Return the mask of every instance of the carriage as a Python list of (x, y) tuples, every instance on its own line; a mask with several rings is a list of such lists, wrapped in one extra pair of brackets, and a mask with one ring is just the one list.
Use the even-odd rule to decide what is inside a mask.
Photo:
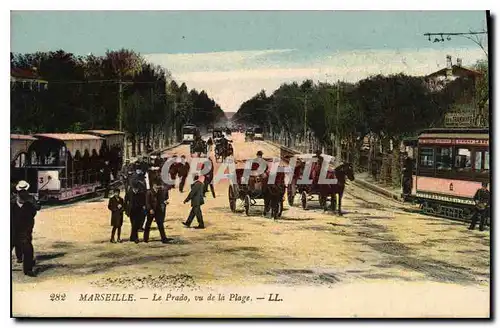
[[(109, 163), (111, 171), (115, 179), (111, 185), (120, 183), (118, 179), (117, 167), (121, 162), (121, 157), (124, 138), (124, 134), (117, 131), (106, 131), (101, 130), (92, 134), (88, 133), (43, 133), (32, 135), (11, 135), (11, 182), (22, 179), (27, 181), (30, 185), (29, 192), (37, 197), (41, 202), (48, 201), (67, 201), (93, 194), (104, 189), (104, 182), (102, 170), (106, 161)], [(103, 137), (96, 135), (100, 133)]]
[(214, 153), (216, 161), (217, 163), (219, 160), (224, 161), (228, 156), (233, 156), (234, 152), (233, 145), (232, 147), (231, 141), (228, 140), (227, 145), (227, 147), (224, 147), (224, 146), (219, 139), (215, 144), (215, 148)]
[(208, 146), (206, 141), (205, 141), (201, 138), (197, 138), (195, 141), (190, 144), (190, 154), (192, 155), (196, 153), (199, 157), (202, 154), (208, 154)]
[(403, 180), (403, 193), (405, 200), (419, 203), (424, 213), (464, 221), (470, 220), (475, 204), (473, 198), (476, 191), (481, 187), (481, 183), (490, 181), (490, 158), (489, 129), (469, 128), (453, 128), (443, 129), (435, 128), (422, 131), (416, 142), (406, 144), (409, 151), (408, 155), (415, 160), (415, 166), (407, 170), (408, 174)]
[[(264, 217), (271, 209), (271, 217), (274, 219), (281, 217), (283, 209), (283, 201), (286, 185), (284, 172), (278, 172), (274, 184), (267, 184), (271, 165), (269, 165), (265, 173), (258, 175), (253, 172), (248, 176), (248, 181), (245, 181), (244, 172), (246, 168), (235, 168), (236, 182), (229, 185), (228, 193), (229, 205), (232, 212), (236, 212), (238, 200), (243, 203), (246, 215), (249, 216), (251, 206), (256, 206), (258, 199), (264, 199)], [(272, 163), (272, 159), (264, 159), (270, 164)]]
[(10, 150), (11, 158), (10, 156), (11, 170), (11, 184), (14, 185), (21, 180), (28, 180), (28, 171), (27, 167), (28, 161), (28, 154), (30, 145), (37, 139), (33, 137), (28, 135), (14, 134), (10, 134)]
[[(326, 178), (330, 180), (331, 184), (320, 184), (317, 180), (319, 176), (313, 178), (314, 163), (309, 176), (310, 183), (303, 184), (299, 183), (303, 176), (305, 162), (315, 157), (315, 154), (303, 154), (293, 156), (296, 160), (295, 170), (291, 181), (287, 188), (287, 197), (289, 205), (293, 206), (296, 194), (300, 194), (301, 205), (303, 209), (307, 209), (309, 201), (313, 201), (316, 195), (320, 205), (326, 211), (330, 200), (330, 207), (333, 212), (336, 208), (337, 199), (335, 195), (339, 195), (339, 205), (338, 212), (342, 216), (341, 205), (341, 201), (344, 189), (346, 177), (354, 181), (354, 175), (351, 163), (345, 163), (335, 168), (330, 164), (326, 173)], [(329, 155), (321, 155), (324, 161), (331, 164), (334, 158)], [(316, 170), (317, 174), (320, 172)]]
[(245, 142), (252, 141), (253, 141), (254, 137), (254, 133), (253, 130), (247, 130), (245, 133)]

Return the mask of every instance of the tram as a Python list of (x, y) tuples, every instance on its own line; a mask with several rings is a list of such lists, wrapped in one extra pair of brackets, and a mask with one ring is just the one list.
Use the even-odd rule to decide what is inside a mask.
[(109, 162), (113, 176), (117, 177), (119, 171), (123, 165), (123, 154), (125, 137), (125, 133), (123, 132), (112, 130), (88, 130), (83, 133), (97, 136), (103, 138), (103, 142), (102, 146), (100, 150), (100, 154), (103, 160)]
[(190, 143), (194, 141), (194, 138), (195, 136), (198, 132), (198, 130), (196, 126), (192, 124), (186, 124), (182, 127), (183, 143)]
[(103, 188), (101, 170), (106, 161), (110, 163), (112, 175), (117, 178), (116, 172), (121, 166), (125, 133), (108, 130), (93, 130), (86, 133), (43, 133), (31, 135), (11, 135), (11, 183), (16, 183), (20, 180), (26, 180), (30, 185), (29, 192), (41, 202), (54, 201), (66, 201), (92, 194)]
[(28, 135), (14, 134), (10, 134), (10, 148), (11, 180), (11, 186), (15, 186), (19, 180), (28, 180), (27, 171), (27, 163), (29, 148), (36, 138)]
[(263, 140), (263, 132), (262, 128), (258, 127), (257, 126), (254, 130), (254, 134), (253, 139), (256, 140)]
[(481, 186), (482, 182), (490, 182), (490, 164), (489, 129), (431, 129), (423, 131), (418, 137), (417, 145), (412, 149), (416, 164), (411, 177), (411, 192), (405, 199), (419, 203), (424, 213), (462, 220), (469, 220), (475, 204), (473, 200), (474, 195)]

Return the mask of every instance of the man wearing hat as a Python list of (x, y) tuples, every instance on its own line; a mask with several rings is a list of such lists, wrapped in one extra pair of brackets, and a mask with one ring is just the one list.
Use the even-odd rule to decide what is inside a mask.
[(189, 194), (185, 200), (184, 199), (184, 204), (191, 201), (191, 210), (187, 219), (186, 222), (182, 222), (183, 226), (190, 227), (191, 224), (195, 216), (196, 216), (198, 222), (198, 226), (194, 229), (204, 229), (204, 224), (202, 212), (201, 207), (204, 203), (204, 185), (199, 179), (199, 175), (194, 175), (194, 182), (191, 186), (191, 190)]
[(16, 251), (16, 255), (18, 258), (18, 263), (21, 259), (23, 263), (23, 270), (24, 274), (31, 277), (35, 277), (36, 275), (33, 270), (34, 262), (34, 251), (32, 243), (32, 236), (34, 225), (34, 219), (40, 207), (35, 201), (28, 191), (30, 186), (26, 181), (22, 180), (16, 185), (17, 196), (15, 201), (11, 203), (11, 237), (13, 237), (13, 242), (11, 242), (11, 248), (17, 246), (20, 250)]
[(475, 207), (475, 211), (471, 219), (471, 224), (468, 229), (470, 230), (474, 230), (478, 220), (480, 221), (479, 226), (479, 230), (483, 232), (486, 220), (490, 215), (490, 192), (488, 189), (488, 183), (483, 181), (481, 188), (477, 190), (477, 191), (474, 197)]
[(144, 242), (148, 243), (149, 239), (150, 230), (152, 222), (155, 220), (160, 234), (162, 243), (167, 243), (168, 241), (166, 236), (164, 227), (164, 223), (166, 212), (166, 206), (168, 202), (169, 195), (168, 194), (168, 189), (161, 188), (160, 182), (154, 181), (151, 189), (147, 191), (146, 196), (146, 201), (147, 219), (144, 230)]
[(130, 241), (134, 241), (135, 243), (139, 243), (138, 232), (142, 225), (145, 217), (146, 204), (145, 201), (145, 193), (141, 190), (140, 190), (138, 182), (134, 181), (130, 190), (126, 193), (125, 200), (125, 209), (127, 216), (129, 216), (131, 224), (131, 228)]

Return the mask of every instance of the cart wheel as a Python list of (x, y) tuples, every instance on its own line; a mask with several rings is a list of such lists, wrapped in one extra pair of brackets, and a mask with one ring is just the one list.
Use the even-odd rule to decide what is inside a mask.
[(234, 193), (233, 187), (230, 184), (228, 192), (229, 204), (230, 208), (233, 213), (236, 212), (236, 199)]
[(246, 195), (245, 198), (244, 202), (245, 212), (246, 215), (249, 216), (249, 212), (251, 200), (249, 195)]
[(292, 184), (290, 184), (287, 189), (287, 194), (288, 204), (291, 206), (293, 206), (295, 196), (296, 192), (296, 186)]
[(304, 210), (307, 209), (307, 192), (305, 191), (303, 191), (301, 195), (301, 198), (302, 206)]

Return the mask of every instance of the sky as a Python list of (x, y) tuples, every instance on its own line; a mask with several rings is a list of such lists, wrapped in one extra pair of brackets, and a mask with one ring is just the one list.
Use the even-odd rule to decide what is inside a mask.
[(269, 95), (283, 83), (306, 80), (334, 82), (338, 80), (354, 82), (374, 74), (404, 73), (414, 75), (425, 75), (446, 66), (446, 55), (451, 55), (453, 59), (462, 58), (464, 66), (486, 58), (484, 52), (470, 40), (456, 37), (449, 41), (434, 43), (422, 35), (427, 32), (462, 32), (485, 30), (487, 14), (483, 11), (123, 11), (12, 11), (11, 16), (11, 51), (24, 53), (62, 49), (80, 55), (92, 54), (101, 55), (108, 49), (128, 48), (140, 53), (150, 62), (163, 66), (171, 72), (174, 79), (200, 91), (204, 90), (221, 105), (224, 111), (236, 111), (242, 103), (264, 88)]

